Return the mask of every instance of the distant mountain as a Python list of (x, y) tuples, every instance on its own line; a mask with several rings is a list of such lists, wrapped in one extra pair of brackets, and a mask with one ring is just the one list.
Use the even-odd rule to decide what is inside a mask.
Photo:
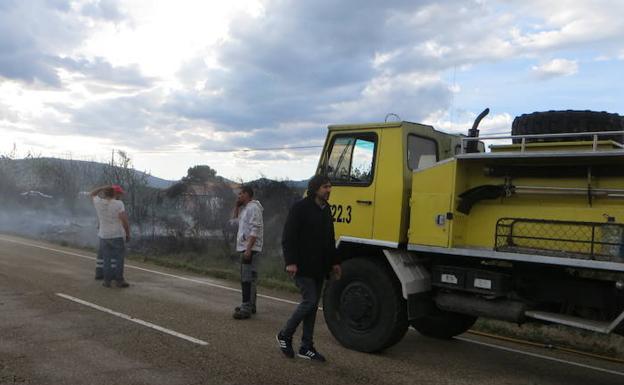
[(308, 184), (309, 179), (304, 179), (306, 180), (292, 181), (285, 181), (285, 182), (289, 187), (299, 189), (306, 189)]
[[(20, 186), (26, 189), (44, 184), (47, 177), (42, 176), (42, 174), (49, 174), (49, 178), (53, 177), (61, 170), (68, 171), (78, 179), (78, 183), (81, 188), (85, 190), (95, 187), (94, 184), (101, 180), (109, 165), (101, 163), (89, 161), (58, 159), (59, 158), (26, 158), (11, 161), (12, 169), (15, 178)], [(131, 170), (139, 177), (145, 177), (148, 186), (153, 188), (166, 189), (177, 182), (156, 177), (144, 172), (136, 170)]]
[[(165, 189), (171, 186), (177, 182), (156, 177), (146, 173), (147, 177), (147, 182), (148, 186), (155, 188), (161, 189)], [(145, 174), (145, 173), (139, 171), (135, 171), (140, 174)]]

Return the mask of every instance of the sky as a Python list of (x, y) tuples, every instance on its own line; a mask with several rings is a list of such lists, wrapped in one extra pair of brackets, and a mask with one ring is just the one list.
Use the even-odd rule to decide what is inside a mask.
[(540, 110), (587, 109), (624, 114), (621, 88), (624, 71), (624, 2), (601, 0), (471, 0), (344, 0), (340, 1), (254, 0), (204, 1), (177, 0), (0, 0), (0, 156), (53, 156), (83, 160), (108, 161), (114, 151), (126, 151), (138, 169), (166, 179), (178, 180), (194, 165), (207, 164), (229, 179), (247, 181), (262, 177), (297, 180), (313, 175), (329, 124), (383, 122), (391, 112), (402, 120), (425, 123), (447, 132), (467, 132), (476, 116), (488, 106), (491, 112), (481, 123), (481, 133), (508, 133), (515, 116)]

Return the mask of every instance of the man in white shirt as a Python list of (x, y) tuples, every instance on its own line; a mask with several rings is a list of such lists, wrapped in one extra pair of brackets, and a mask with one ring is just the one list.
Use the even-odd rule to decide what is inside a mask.
[(241, 306), (235, 308), (233, 316), (236, 319), (249, 319), (251, 315), (256, 313), (256, 286), (258, 273), (257, 272), (259, 254), (262, 250), (263, 242), (263, 208), (259, 201), (253, 199), (253, 190), (248, 186), (243, 186), (239, 193), (234, 214), (234, 219), (238, 221), (238, 228), (236, 250), (241, 254), (241, 278), (242, 300)]
[[(99, 254), (102, 256), (103, 262), (104, 287), (110, 287), (113, 279), (115, 280), (118, 287), (128, 287), (129, 285), (124, 279), (124, 268), (125, 242), (129, 242), (130, 238), (130, 230), (128, 217), (123, 203), (120, 199), (124, 192), (120, 185), (112, 185), (110, 186), (103, 186), (95, 189), (90, 193), (99, 219), (99, 227), (98, 236), (100, 240), (99, 247)], [(117, 262), (114, 270), (111, 266), (111, 258)]]

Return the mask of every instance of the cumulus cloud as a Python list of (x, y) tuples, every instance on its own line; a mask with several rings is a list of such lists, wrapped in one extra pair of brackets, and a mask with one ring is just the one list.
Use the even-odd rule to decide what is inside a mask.
[(110, 0), (89, 1), (81, 5), (81, 13), (74, 9), (72, 2), (63, 0), (37, 0), (27, 1), (8, 0), (2, 2), (0, 8), (0, 78), (12, 79), (29, 84), (40, 84), (57, 88), (63, 86), (58, 69), (63, 68), (81, 72), (86, 76), (100, 76), (101, 80), (127, 82), (131, 84), (145, 81), (138, 73), (136, 68), (117, 68), (107, 63), (101, 58), (95, 58), (91, 63), (81, 59), (73, 60), (72, 55), (89, 35), (94, 27), (89, 21), (95, 19), (110, 21), (120, 21), (123, 17), (116, 1)]
[(532, 67), (532, 71), (533, 75), (539, 79), (550, 79), (563, 76), (570, 76), (578, 73), (578, 65), (577, 61), (564, 59), (554, 59), (547, 62)]
[[(207, 66), (201, 56), (189, 61), (179, 76), (190, 87), (172, 94), (166, 106), (170, 112), (194, 120), (203, 120), (225, 131), (251, 130), (268, 132), (282, 122), (306, 121), (324, 125), (331, 122), (381, 121), (388, 112), (395, 112), (406, 119), (419, 121), (435, 111), (449, 109), (453, 88), (439, 75), (452, 68), (502, 61), (517, 57), (541, 55), (544, 50), (563, 49), (587, 43), (588, 39), (602, 42), (623, 34), (617, 23), (598, 35), (585, 32), (596, 27), (610, 15), (604, 9), (594, 10), (581, 5), (581, 11), (565, 12), (562, 5), (541, 5), (531, 0), (534, 9), (522, 2), (512, 2), (504, 9), (494, 2), (448, 0), (444, 1), (393, 1), (384, 3), (352, 0), (336, 4), (327, 0), (310, 3), (278, 0), (267, 2), (261, 17), (244, 15), (232, 23), (229, 38), (216, 48), (216, 65)], [(578, 63), (569, 60), (556, 59), (533, 68), (534, 75), (543, 79), (573, 74), (578, 71)], [(537, 23), (529, 24), (515, 15), (520, 10)]]
[[(207, 120), (226, 130), (251, 130), (274, 128), (283, 122), (311, 121), (326, 124), (329, 119), (367, 120), (383, 118), (390, 108), (407, 116), (419, 117), (428, 106), (435, 104), (438, 108), (448, 100), (447, 88), (441, 81), (429, 81), (431, 68), (436, 67), (427, 60), (415, 60), (407, 65), (399, 66), (391, 53), (404, 46), (406, 38), (396, 38), (393, 20), (396, 14), (416, 12), (430, 2), (395, 1), (388, 5), (372, 1), (359, 1), (302, 3), (290, 1), (270, 1), (262, 17), (243, 16), (233, 22), (229, 38), (217, 50), (217, 68), (206, 68), (201, 74), (206, 78), (202, 89), (183, 90), (173, 94), (167, 106), (171, 112), (193, 119)], [(432, 59), (440, 62), (445, 50), (432, 43), (427, 46), (437, 52)], [(202, 61), (192, 60), (187, 67), (196, 71)], [(188, 71), (181, 74), (188, 85)], [(418, 31), (411, 32), (406, 28), (410, 36), (417, 35)], [(380, 55), (386, 55), (386, 60), (379, 60)]]
[[(505, 11), (490, 2), (453, 0), (441, 1), (392, 1), (384, 4), (374, 1), (351, 0), (337, 3), (328, 0), (301, 3), (291, 0), (273, 0), (264, 3), (264, 11), (256, 14), (243, 14), (232, 21), (228, 38), (187, 60), (177, 75), (183, 87), (167, 93), (165, 99), (145, 110), (161, 110), (162, 115), (192, 124), (207, 139), (197, 144), (202, 149), (209, 150), (297, 145), (304, 145), (323, 137), (327, 123), (381, 121), (390, 111), (407, 120), (420, 121), (439, 111), (447, 111), (452, 100), (453, 88), (440, 74), (454, 67), (501, 61), (524, 55), (536, 55), (546, 48), (564, 47), (585, 42), (588, 36), (577, 33), (603, 19), (604, 11), (591, 12), (582, 25), (575, 24), (577, 13), (567, 17), (551, 17), (562, 9), (557, 5), (529, 7), (520, 2), (512, 2)], [(569, 60), (556, 59), (533, 67), (533, 74), (542, 79), (574, 74), (578, 71), (578, 63)], [(528, 25), (514, 15), (513, 9), (520, 9), (539, 23)], [(126, 123), (129, 130), (139, 129), (136, 120), (142, 111)], [(601, 39), (611, 36), (609, 32), (596, 38)], [(537, 44), (540, 39), (548, 43)]]
[(119, 21), (124, 19), (124, 16), (119, 6), (119, 2), (116, 0), (96, 0), (94, 1), (90, 1), (82, 5), (81, 9), (81, 13), (86, 16), (96, 19), (100, 19), (112, 21)]
[(92, 59), (82, 58), (66, 58), (57, 59), (59, 67), (72, 72), (77, 73), (88, 79), (94, 80), (106, 83), (140, 87), (149, 87), (155, 79), (144, 76), (136, 64), (125, 66), (114, 66), (104, 59), (100, 57), (96, 57)]

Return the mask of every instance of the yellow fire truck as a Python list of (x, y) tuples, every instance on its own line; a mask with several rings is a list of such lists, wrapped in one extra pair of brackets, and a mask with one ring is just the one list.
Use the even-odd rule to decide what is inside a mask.
[(424, 335), (447, 339), (467, 331), (479, 316), (516, 323), (535, 322), (559, 324), (603, 333), (624, 332), (624, 118), (616, 114), (588, 111), (554, 111), (526, 114), (514, 119), (511, 136), (478, 136), (478, 124), (488, 110), (479, 115), (468, 135), (453, 135), (437, 131), (431, 126), (407, 122), (330, 126), (317, 171), (330, 177), (333, 186), (330, 202), (335, 224), (337, 248), (343, 260), (343, 279), (329, 282), (324, 294), (324, 315), (331, 333), (345, 347), (366, 352), (380, 351), (400, 341), (410, 325)]

